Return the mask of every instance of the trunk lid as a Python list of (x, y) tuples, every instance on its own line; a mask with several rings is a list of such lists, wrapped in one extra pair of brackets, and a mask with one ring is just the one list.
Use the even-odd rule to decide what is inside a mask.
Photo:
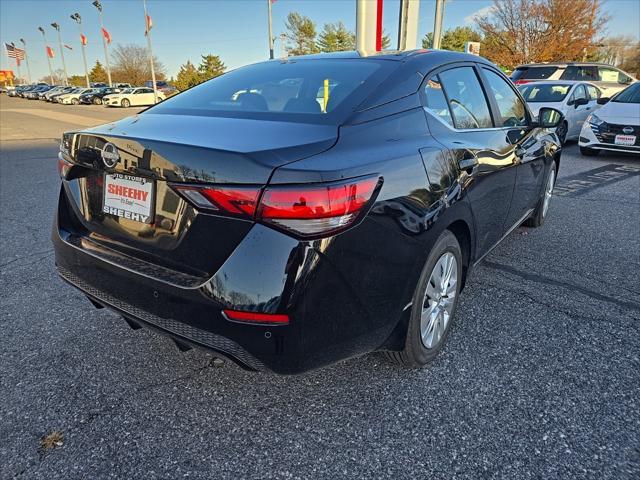
[[(65, 184), (66, 199), (82, 225), (64, 227), (91, 243), (91, 249), (106, 249), (102, 256), (130, 258), (130, 266), (142, 262), (178, 272), (206, 278), (215, 272), (242, 240), (253, 224), (250, 220), (200, 213), (171, 188), (171, 183), (241, 185), (267, 185), (274, 168), (327, 150), (336, 142), (338, 126), (281, 122), (231, 118), (184, 116), (145, 113), (113, 123), (71, 134), (68, 153), (74, 165), (69, 172)], [(122, 201), (122, 210), (116, 207)]]

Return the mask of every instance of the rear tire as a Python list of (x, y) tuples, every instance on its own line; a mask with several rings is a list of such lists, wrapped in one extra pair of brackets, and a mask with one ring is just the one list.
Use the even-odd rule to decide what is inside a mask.
[(556, 179), (556, 163), (552, 162), (549, 172), (545, 181), (545, 186), (541, 197), (536, 208), (532, 214), (524, 223), (525, 226), (536, 228), (543, 225), (547, 215)]
[(127, 99), (123, 99), (121, 102), (121, 106), (125, 108), (131, 107), (130, 106), (130, 101)]
[(581, 154), (585, 156), (598, 156), (599, 152), (600, 154), (599, 150), (592, 149), (587, 147), (582, 147), (581, 145), (580, 150)]
[(79, 104), (79, 100), (75, 98), (73, 98), (72, 100), (71, 98), (71, 102), (73, 105), (77, 105)]
[(454, 320), (462, 281), (462, 255), (460, 246), (454, 234), (446, 229), (438, 239), (432, 249), (424, 266), (414, 293), (411, 314), (406, 336), (404, 349), (398, 352), (392, 351), (385, 352), (387, 358), (403, 366), (414, 368), (422, 367), (434, 360), (445, 342)]
[(99, 105), (102, 104), (102, 100), (99, 98), (95, 97), (93, 101), (93, 102), (95, 105)]

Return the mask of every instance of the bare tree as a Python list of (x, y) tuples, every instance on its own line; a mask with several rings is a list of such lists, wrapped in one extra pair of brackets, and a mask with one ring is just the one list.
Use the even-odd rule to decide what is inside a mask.
[(536, 62), (585, 60), (595, 54), (599, 44), (598, 36), (602, 31), (609, 18), (600, 11), (599, 0), (495, 0), (491, 13), (475, 20), (484, 38), (483, 52), (489, 59), (503, 66), (511, 68), (519, 64)]
[[(114, 49), (111, 55), (112, 60), (112, 64), (111, 68), (113, 81), (118, 82), (129, 83), (133, 85), (144, 85), (145, 82), (151, 79), (151, 71), (148, 52), (147, 48), (134, 44), (128, 44), (126, 45), (118, 44)], [(165, 67), (154, 55), (154, 67), (157, 80), (163, 80), (165, 77)]]

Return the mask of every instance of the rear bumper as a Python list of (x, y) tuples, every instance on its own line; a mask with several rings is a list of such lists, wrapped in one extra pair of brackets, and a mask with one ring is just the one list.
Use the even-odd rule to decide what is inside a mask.
[[(150, 326), (181, 341), (209, 349), (231, 359), (245, 368), (287, 374), (299, 373), (378, 349), (390, 338), (403, 315), (403, 307), (407, 302), (406, 283), (412, 281), (416, 252), (407, 250), (400, 261), (383, 250), (394, 246), (376, 221), (365, 222), (355, 229), (328, 241), (301, 242), (261, 225), (254, 225), (221, 267), (208, 279), (173, 277), (160, 267), (149, 264), (142, 268), (139, 260), (120, 256), (92, 241), (88, 235), (72, 231), (68, 217), (75, 214), (61, 200), (52, 234), (57, 268), (62, 278), (95, 301), (138, 323)], [(224, 308), (265, 313), (286, 313), (290, 319), (289, 325), (260, 325), (229, 321), (222, 313)], [(385, 257), (363, 261), (369, 250)], [(354, 245), (363, 245), (358, 251)]]

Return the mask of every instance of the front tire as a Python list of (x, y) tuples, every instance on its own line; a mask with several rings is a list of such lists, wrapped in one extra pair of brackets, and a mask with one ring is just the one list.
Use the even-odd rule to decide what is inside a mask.
[(556, 179), (556, 163), (552, 162), (548, 175), (545, 182), (543, 193), (535, 210), (529, 218), (524, 223), (525, 226), (536, 228), (543, 225), (547, 215)]
[(460, 246), (454, 234), (446, 229), (438, 239), (432, 249), (424, 266), (414, 293), (411, 314), (406, 336), (404, 349), (399, 352), (386, 352), (387, 357), (403, 366), (415, 368), (424, 366), (434, 360), (446, 340), (455, 316), (462, 280), (462, 255)]
[(99, 105), (102, 104), (102, 100), (99, 98), (95, 97), (93, 100), (93, 102), (95, 105)]
[(599, 150), (592, 149), (587, 147), (582, 147), (581, 145), (580, 150), (581, 154), (585, 156), (598, 156), (599, 152)]
[(127, 99), (123, 99), (121, 102), (121, 106), (125, 108), (131, 107), (130, 106), (130, 101)]
[(79, 103), (79, 100), (75, 98), (71, 99), (71, 104), (76, 105), (80, 104)]

